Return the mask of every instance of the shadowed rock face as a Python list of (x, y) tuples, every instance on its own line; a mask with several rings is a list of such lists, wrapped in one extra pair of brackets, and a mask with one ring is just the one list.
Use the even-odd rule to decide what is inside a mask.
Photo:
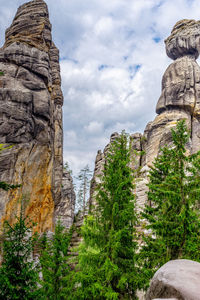
[(63, 144), (62, 113), (63, 96), (61, 89), (59, 58), (59, 52), (51, 39), (51, 26), (47, 6), (43, 0), (34, 0), (19, 7), (12, 24), (6, 31), (6, 38), (4, 46), (0, 50), (0, 143), (13, 146), (11, 148), (0, 153), (0, 180), (15, 184), (22, 184), (22, 188), (9, 192), (0, 191), (0, 218), (2, 223), (6, 218), (12, 222), (19, 207), (19, 198), (26, 197), (26, 214), (37, 224), (36, 229), (40, 232), (53, 229), (54, 220), (59, 217), (58, 208), (62, 201), (61, 192), (62, 186), (63, 164), (62, 150)]
[[(162, 83), (162, 90), (161, 95), (158, 101), (156, 109), (157, 115), (154, 121), (148, 123), (146, 127), (143, 135), (137, 133), (132, 135), (130, 141), (131, 145), (132, 157), (131, 165), (133, 169), (140, 167), (140, 172), (136, 181), (136, 188), (135, 190), (138, 209), (147, 201), (147, 175), (149, 168), (157, 155), (159, 154), (160, 148), (171, 143), (171, 128), (174, 128), (179, 120), (184, 119), (191, 133), (187, 148), (188, 153), (194, 153), (200, 149), (200, 68), (195, 59), (199, 56), (200, 46), (200, 21), (190, 20), (182, 20), (177, 22), (172, 31), (170, 36), (165, 41), (167, 55), (175, 61), (168, 67), (163, 76)], [(104, 161), (104, 153), (98, 152), (96, 162), (94, 176), (92, 182), (93, 191), (95, 184), (99, 179), (97, 175), (102, 172)], [(95, 197), (91, 194), (91, 200)], [(144, 154), (140, 153), (144, 150)]]

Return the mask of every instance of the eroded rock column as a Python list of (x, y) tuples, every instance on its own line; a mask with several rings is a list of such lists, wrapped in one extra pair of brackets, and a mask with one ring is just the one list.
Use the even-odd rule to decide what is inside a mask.
[(11, 25), (6, 31), (6, 37), (4, 46), (0, 50), (0, 143), (13, 147), (0, 153), (0, 180), (15, 184), (22, 184), (21, 188), (8, 192), (0, 191), (0, 217), (1, 223), (6, 219), (12, 222), (20, 207), (20, 199), (25, 198), (25, 213), (37, 224), (35, 229), (39, 232), (43, 232), (47, 230), (53, 230), (55, 220), (59, 218), (59, 206), (62, 202), (63, 150), (63, 137), (62, 114), (63, 97), (61, 87), (59, 60), (59, 52), (52, 41), (51, 30), (47, 5), (43, 0), (34, 0), (20, 6)]

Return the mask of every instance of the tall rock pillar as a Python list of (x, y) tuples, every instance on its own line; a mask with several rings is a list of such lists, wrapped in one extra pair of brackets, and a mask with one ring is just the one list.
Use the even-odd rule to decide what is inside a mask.
[(154, 121), (149, 123), (146, 128), (144, 135), (146, 140), (143, 144), (143, 148), (146, 153), (142, 161), (142, 165), (150, 165), (154, 159), (158, 154), (161, 147), (170, 142), (171, 138), (170, 128), (175, 126), (178, 120), (185, 119), (191, 134), (190, 144), (188, 146), (188, 151), (192, 153), (200, 149), (200, 68), (196, 61), (200, 50), (200, 22), (192, 20), (181, 20), (175, 24), (170, 36), (165, 41), (167, 55), (175, 61), (166, 69), (162, 81), (162, 92), (157, 104), (156, 111), (158, 114)]
[[(131, 167), (134, 169), (139, 167), (140, 171), (137, 176), (136, 181), (136, 186), (135, 191), (138, 210), (142, 207), (147, 200), (147, 195), (148, 171), (154, 160), (159, 154), (161, 147), (170, 144), (172, 140), (171, 133), (171, 129), (176, 126), (177, 122), (184, 118), (190, 132), (190, 139), (186, 147), (189, 154), (194, 153), (200, 149), (200, 68), (196, 61), (199, 55), (200, 49), (200, 21), (190, 20), (181, 20), (175, 24), (170, 35), (165, 41), (167, 55), (175, 61), (168, 67), (163, 76), (162, 81), (162, 91), (156, 107), (157, 116), (153, 121), (148, 123), (146, 127), (143, 135), (136, 133), (132, 135), (130, 141), (131, 145), (132, 161)], [(91, 204), (95, 202), (95, 196), (94, 191), (95, 183), (99, 180), (97, 175), (102, 172), (103, 165), (105, 160), (105, 150), (104, 153), (99, 152), (97, 156), (92, 184), (90, 200)]]
[(12, 222), (20, 207), (20, 199), (25, 198), (25, 212), (36, 224), (36, 231), (53, 230), (54, 219), (58, 217), (55, 212), (62, 200), (61, 195), (63, 168), (63, 141), (62, 112), (63, 98), (61, 87), (59, 60), (59, 52), (52, 41), (51, 30), (47, 5), (43, 0), (34, 0), (20, 6), (11, 25), (6, 31), (5, 45), (0, 49), (0, 143), (12, 148), (0, 152), (0, 180), (15, 184), (22, 184), (21, 188), (7, 192), (0, 190), (0, 217), (1, 223), (6, 219)]

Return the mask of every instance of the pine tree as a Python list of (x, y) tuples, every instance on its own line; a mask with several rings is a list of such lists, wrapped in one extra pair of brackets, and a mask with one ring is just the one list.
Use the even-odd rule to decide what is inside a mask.
[(69, 173), (70, 173), (71, 176), (72, 174), (72, 170), (71, 170), (68, 162), (66, 161), (64, 165), (63, 169)]
[(13, 226), (6, 221), (4, 224), (3, 242), (1, 246), (1, 250), (3, 258), (0, 270), (0, 299), (5, 300), (15, 300), (13, 299), (26, 300), (39, 299), (39, 292), (37, 284), (38, 283), (39, 275), (38, 269), (35, 263), (32, 258), (32, 255), (36, 241), (36, 235), (32, 235), (32, 225), (27, 218), (23, 216), (23, 210), (21, 207), (20, 216), (16, 218), (16, 222)]
[(76, 209), (77, 210), (79, 211), (80, 209), (83, 213), (84, 216), (85, 214), (86, 207), (87, 201), (87, 197), (88, 191), (90, 186), (91, 172), (88, 165), (86, 165), (79, 173), (78, 177), (77, 178), (79, 182), (79, 187), (77, 196)]
[(41, 283), (42, 287), (41, 289), (43, 296), (41, 299), (50, 300), (58, 300), (67, 299), (67, 295), (70, 293), (71, 289), (70, 290), (71, 285), (70, 280), (71, 277), (68, 252), (72, 234), (73, 229), (71, 228), (69, 232), (66, 232), (64, 226), (62, 226), (59, 220), (55, 228), (55, 232), (52, 237), (48, 239), (45, 234), (42, 241), (42, 251), (40, 259), (42, 270), (42, 278)]
[(111, 145), (107, 154), (102, 178), (97, 190), (96, 200), (97, 204), (96, 210), (91, 213), (86, 219), (82, 229), (83, 241), (80, 247), (78, 259), (79, 259), (78, 269), (74, 294), (72, 295), (72, 299), (137, 299), (136, 295), (138, 276), (135, 259), (137, 247), (136, 238), (136, 231), (135, 227), (136, 223), (135, 202), (133, 192), (133, 178), (132, 171), (129, 166), (130, 158), (127, 135), (123, 132)]
[(141, 260), (143, 263), (143, 279), (146, 286), (155, 271), (165, 263), (170, 260), (181, 258), (185, 258), (200, 261), (200, 214), (197, 208), (200, 198), (200, 151), (196, 154), (188, 156), (186, 154), (186, 146), (189, 136), (184, 120), (177, 122), (176, 130), (172, 130), (172, 139), (173, 143), (172, 147), (166, 147), (161, 150), (161, 154), (156, 158), (150, 172), (149, 179), (149, 186), (148, 198), (149, 202), (145, 207), (142, 217), (146, 220), (146, 229), (149, 233), (144, 235), (143, 240), (144, 244), (141, 253)]

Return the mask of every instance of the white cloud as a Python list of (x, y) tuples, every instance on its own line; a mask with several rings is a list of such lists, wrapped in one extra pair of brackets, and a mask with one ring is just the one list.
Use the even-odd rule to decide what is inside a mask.
[(94, 33), (97, 37), (98, 38), (102, 39), (106, 39), (110, 38), (113, 32), (113, 26), (114, 28), (113, 19), (110, 17), (103, 17), (99, 19), (95, 25), (94, 29)]
[[(143, 131), (146, 123), (155, 117), (155, 107), (161, 91), (161, 81), (164, 71), (171, 62), (165, 53), (164, 39), (169, 35), (172, 28), (177, 21), (184, 18), (190, 18), (199, 19), (199, 0), (133, 0), (75, 0), (71, 1), (61, 0), (57, 1), (47, 0), (53, 31), (53, 39), (60, 50), (61, 62), (62, 86), (65, 99), (63, 111), (64, 121), (64, 159), (68, 160), (75, 173), (87, 164), (93, 168), (97, 150), (104, 147), (109, 140), (109, 136), (112, 132), (124, 129), (128, 132)], [(5, 29), (11, 22), (17, 7), (26, 1), (18, 0), (0, 0), (1, 9), (0, 13), (1, 39), (4, 34)]]
[(84, 126), (84, 128), (88, 134), (96, 134), (94, 135), (101, 133), (102, 133), (103, 128), (103, 124), (99, 122), (95, 121), (93, 121), (89, 123), (89, 125)]

